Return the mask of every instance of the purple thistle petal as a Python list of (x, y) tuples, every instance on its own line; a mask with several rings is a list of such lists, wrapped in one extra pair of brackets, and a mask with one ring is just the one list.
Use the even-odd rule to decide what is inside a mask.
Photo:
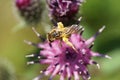
[(105, 29), (105, 26), (103, 26), (103, 27), (99, 29), (97, 33), (87, 40), (85, 43), (87, 46), (91, 44), (93, 43), (91, 42), (95, 42), (94, 41), (99, 34)]
[(61, 67), (61, 65), (59, 63), (55, 68), (51, 75), (52, 78), (58, 73)]
[(66, 68), (67, 74), (68, 79), (72, 78), (70, 77), (72, 76), (70, 67), (68, 67)]
[(63, 73), (61, 73), (60, 78), (60, 80), (65, 80), (65, 77)]
[(78, 71), (73, 71), (74, 76), (74, 80), (79, 80), (79, 78)]
[(42, 64), (51, 64), (53, 61), (54, 60), (46, 59), (41, 59), (40, 62)]
[(43, 78), (44, 74), (42, 74), (38, 76), (33, 79), (34, 80), (41, 80), (39, 79)]

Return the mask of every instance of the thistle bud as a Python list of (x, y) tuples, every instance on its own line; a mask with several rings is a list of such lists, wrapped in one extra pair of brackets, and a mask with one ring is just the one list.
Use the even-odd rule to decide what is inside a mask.
[(51, 19), (57, 22), (61, 22), (66, 26), (71, 25), (73, 21), (74, 23), (75, 21), (75, 17), (78, 12), (80, 4), (84, 1), (82, 0), (47, 0), (48, 5), (49, 9), (49, 13), (51, 13), (49, 15)]
[(35, 24), (39, 22), (41, 15), (42, 10), (41, 5), (41, 1), (39, 0), (16, 0), (16, 3), (15, 3), (20, 15), (22, 16), (20, 17), (23, 17), (25, 21), (26, 22), (30, 24)]

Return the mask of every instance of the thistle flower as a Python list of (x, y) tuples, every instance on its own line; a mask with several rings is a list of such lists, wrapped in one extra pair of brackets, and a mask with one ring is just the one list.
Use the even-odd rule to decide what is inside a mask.
[[(27, 57), (33, 57), (38, 56), (38, 61), (31, 61), (26, 64), (30, 64), (38, 63), (43, 64), (47, 64), (49, 65), (48, 68), (42, 71), (41, 70), (41, 75), (35, 78), (34, 80), (38, 80), (44, 76), (46, 76), (50, 75), (50, 76), (49, 80), (53, 80), (53, 79), (57, 74), (60, 75), (60, 80), (65, 80), (66, 76), (67, 78), (67, 80), (71, 80), (72, 76), (74, 76), (74, 80), (78, 80), (80, 79), (79, 75), (81, 76), (83, 80), (88, 80), (90, 79), (90, 75), (88, 71), (88, 65), (90, 65), (94, 64), (99, 68), (100, 68), (99, 64), (96, 61), (92, 60), (92, 57), (96, 57), (98, 56), (107, 58), (111, 58), (107, 55), (100, 54), (97, 52), (95, 52), (91, 50), (94, 41), (99, 34), (104, 30), (105, 26), (103, 26), (103, 27), (99, 29), (97, 33), (87, 40), (82, 37), (82, 34), (84, 30), (84, 27), (80, 32), (80, 34), (76, 33), (71, 35), (69, 39), (70, 41), (75, 47), (78, 51), (77, 53), (73, 48), (69, 46), (64, 42), (62, 41), (60, 46), (59, 42), (60, 44), (60, 40), (55, 40), (55, 41), (51, 43), (52, 47), (50, 46), (48, 41), (44, 41), (46, 42), (36, 44), (29, 41), (25, 41), (27, 44), (37, 46), (37, 47), (42, 49), (39, 54), (35, 54), (25, 56)], [(41, 38), (39, 33), (36, 32), (35, 29), (33, 29), (36, 34)]]
[(51, 13), (49, 15), (52, 21), (61, 22), (67, 26), (72, 24), (68, 23), (70, 22), (74, 22), (75, 21), (75, 17), (78, 12), (79, 8), (79, 7), (84, 0), (47, 0), (48, 5), (49, 9), (49, 13)]
[(22, 18), (23, 17), (25, 19), (25, 23), (26, 22), (30, 24), (35, 24), (39, 22), (41, 15), (42, 9), (41, 5), (41, 1), (39, 0), (16, 0), (16, 3), (15, 3), (18, 10)]

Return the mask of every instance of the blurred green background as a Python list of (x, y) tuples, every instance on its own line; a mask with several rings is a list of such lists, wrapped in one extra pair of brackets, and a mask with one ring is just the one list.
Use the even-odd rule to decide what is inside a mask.
[[(85, 38), (89, 38), (93, 34), (103, 25), (107, 26), (106, 27), (106, 28), (100, 36), (96, 39), (94, 48), (93, 49), (93, 50), (98, 52), (107, 54), (111, 56), (112, 58), (111, 60), (103, 58), (95, 58), (96, 61), (101, 64), (101, 68), (99, 71), (95, 66), (91, 66), (89, 67), (92, 78), (91, 80), (120, 80), (120, 33), (120, 0), (103, 0), (105, 1), (99, 0), (86, 0), (87, 2), (83, 4), (81, 8), (80, 13), (83, 17), (81, 24), (82, 25), (85, 27), (85, 31), (83, 35), (84, 35)], [(36, 48), (28, 45), (22, 41), (26, 39), (37, 43), (38, 39), (32, 30), (31, 27), (27, 26), (23, 29), (13, 32), (14, 27), (20, 23), (20, 22), (16, 17), (17, 13), (15, 11), (14, 0), (0, 0), (0, 80), (31, 80), (35, 77), (39, 75), (39, 71), (43, 69), (44, 66), (38, 64), (30, 66), (28, 66), (26, 65), (27, 59), (26, 61), (25, 55), (33, 52), (37, 49)], [(42, 25), (40, 24), (38, 28), (37, 26), (37, 30), (42, 34), (45, 33), (42, 27), (46, 25), (51, 24), (49, 23), (43, 24)], [(46, 78), (42, 80), (47, 80)], [(46, 16), (47, 12), (46, 14), (43, 16)], [(58, 78), (55, 79), (58, 80)]]

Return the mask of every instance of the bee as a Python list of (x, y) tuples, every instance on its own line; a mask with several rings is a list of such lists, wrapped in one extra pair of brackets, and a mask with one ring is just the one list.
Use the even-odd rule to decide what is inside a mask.
[(61, 23), (63, 22), (58, 22), (57, 25), (57, 27), (53, 28), (47, 35), (47, 39), (50, 43), (51, 46), (51, 42), (56, 41), (54, 40), (59, 40), (63, 41), (68, 45), (71, 47), (77, 52), (77, 51), (73, 44), (69, 41), (69, 37), (72, 35), (70, 34), (77, 33), (82, 29), (84, 28), (78, 26), (77, 24), (75, 25), (73, 25), (69, 27), (63, 27), (65, 26)]

